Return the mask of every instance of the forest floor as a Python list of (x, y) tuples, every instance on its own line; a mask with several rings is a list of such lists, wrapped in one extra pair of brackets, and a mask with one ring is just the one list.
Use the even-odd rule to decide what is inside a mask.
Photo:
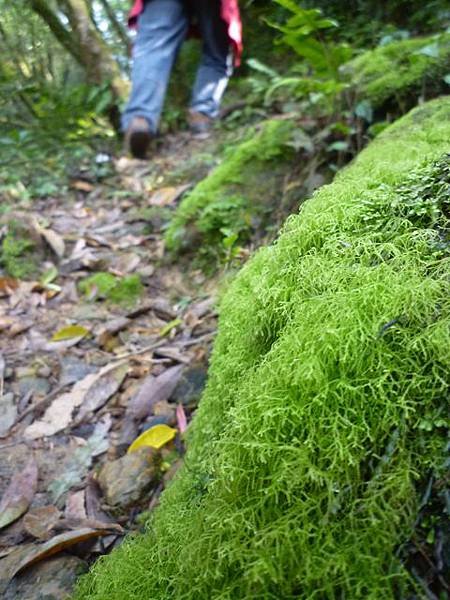
[[(146, 516), (158, 503), (160, 494), (183, 460), (183, 434), (193, 414), (206, 379), (208, 358), (216, 327), (215, 297), (216, 279), (209, 279), (186, 260), (175, 263), (167, 260), (162, 233), (165, 217), (195, 180), (204, 176), (214, 155), (216, 139), (197, 140), (185, 133), (169, 136), (163, 148), (148, 162), (98, 155), (95, 165), (74, 166), (69, 192), (21, 206), (19, 202), (2, 220), (3, 234), (8, 226), (29, 232), (28, 258), (42, 275), (29, 278), (0, 276), (0, 529), (0, 595), (5, 598), (67, 597), (76, 577), (94, 559), (119, 544), (127, 532), (141, 528)], [(145, 430), (149, 431), (148, 446), (127, 454), (130, 444)], [(100, 163), (110, 169), (110, 175), (98, 181), (93, 173)]]

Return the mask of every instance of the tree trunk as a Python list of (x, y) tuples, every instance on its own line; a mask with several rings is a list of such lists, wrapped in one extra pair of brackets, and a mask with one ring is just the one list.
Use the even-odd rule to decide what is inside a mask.
[(98, 32), (90, 17), (88, 8), (85, 0), (59, 0), (58, 5), (69, 21), (70, 28), (66, 27), (56, 13), (50, 6), (46, 0), (31, 0), (31, 7), (46, 23), (57, 39), (84, 69), (87, 82), (97, 85), (109, 84), (113, 100), (108, 110), (108, 115), (114, 127), (118, 129), (119, 104), (126, 91), (126, 85), (121, 76), (119, 66), (112, 56), (110, 51)]
[(113, 29), (127, 51), (127, 53), (130, 49), (130, 41), (126, 29), (122, 23), (118, 19), (114, 10), (109, 3), (109, 0), (99, 0), (110, 22)]

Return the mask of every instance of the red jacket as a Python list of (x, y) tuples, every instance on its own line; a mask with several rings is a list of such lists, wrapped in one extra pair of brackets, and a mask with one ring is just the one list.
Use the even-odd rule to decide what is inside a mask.
[[(239, 66), (243, 48), (242, 37), (242, 25), (238, 3), (238, 0), (221, 0), (222, 4), (222, 16), (228, 26), (228, 33), (234, 48), (235, 56), (235, 62), (236, 66)], [(130, 26), (135, 26), (137, 18), (144, 8), (144, 0), (135, 0), (129, 16), (129, 22)]]

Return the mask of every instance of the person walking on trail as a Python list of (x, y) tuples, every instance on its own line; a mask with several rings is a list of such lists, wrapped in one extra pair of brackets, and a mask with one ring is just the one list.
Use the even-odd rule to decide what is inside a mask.
[(221, 101), (234, 65), (239, 65), (242, 48), (242, 29), (238, 4), (238, 0), (135, 0), (129, 19), (130, 26), (138, 28), (133, 50), (132, 91), (122, 118), (122, 126), (130, 152), (137, 158), (145, 158), (151, 140), (157, 131), (171, 71), (180, 47), (190, 31), (196, 29), (202, 38), (202, 56), (194, 84), (188, 115), (189, 128), (195, 133), (207, 133), (218, 116)]

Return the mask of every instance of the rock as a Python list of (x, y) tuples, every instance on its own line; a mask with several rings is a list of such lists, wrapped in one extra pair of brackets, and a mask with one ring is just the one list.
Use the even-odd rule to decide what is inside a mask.
[(201, 365), (197, 365), (185, 370), (171, 397), (171, 402), (179, 402), (185, 405), (187, 405), (198, 402), (205, 386), (207, 378), (207, 370), (205, 366)]
[(36, 564), (18, 575), (11, 581), (2, 597), (6, 600), (55, 600), (65, 600), (69, 598), (73, 591), (76, 580), (81, 574), (87, 570), (86, 563), (77, 557), (68, 555), (61, 555)]
[(98, 482), (109, 505), (124, 508), (139, 502), (144, 496), (159, 471), (159, 453), (155, 450), (151, 448), (143, 448), (126, 455), (117, 460), (105, 464), (100, 471), (98, 478)]
[(24, 396), (32, 391), (34, 395), (35, 394), (45, 396), (50, 391), (50, 385), (49, 380), (41, 377), (26, 376), (18, 380), (18, 392), (20, 396)]
[(14, 402), (14, 395), (11, 393), (9, 393), (0, 398), (0, 438), (6, 436), (14, 423), (17, 417), (17, 408)]
[(70, 357), (65, 357), (61, 359), (61, 368), (59, 384), (62, 385), (68, 385), (83, 379), (88, 375), (96, 371), (96, 366), (88, 364), (76, 358)]
[(142, 433), (148, 430), (157, 425), (161, 425), (162, 424), (172, 426), (170, 425), (174, 425), (174, 420), (170, 416), (166, 415), (161, 415), (157, 416), (153, 416), (149, 418), (143, 423), (139, 429), (139, 432)]

